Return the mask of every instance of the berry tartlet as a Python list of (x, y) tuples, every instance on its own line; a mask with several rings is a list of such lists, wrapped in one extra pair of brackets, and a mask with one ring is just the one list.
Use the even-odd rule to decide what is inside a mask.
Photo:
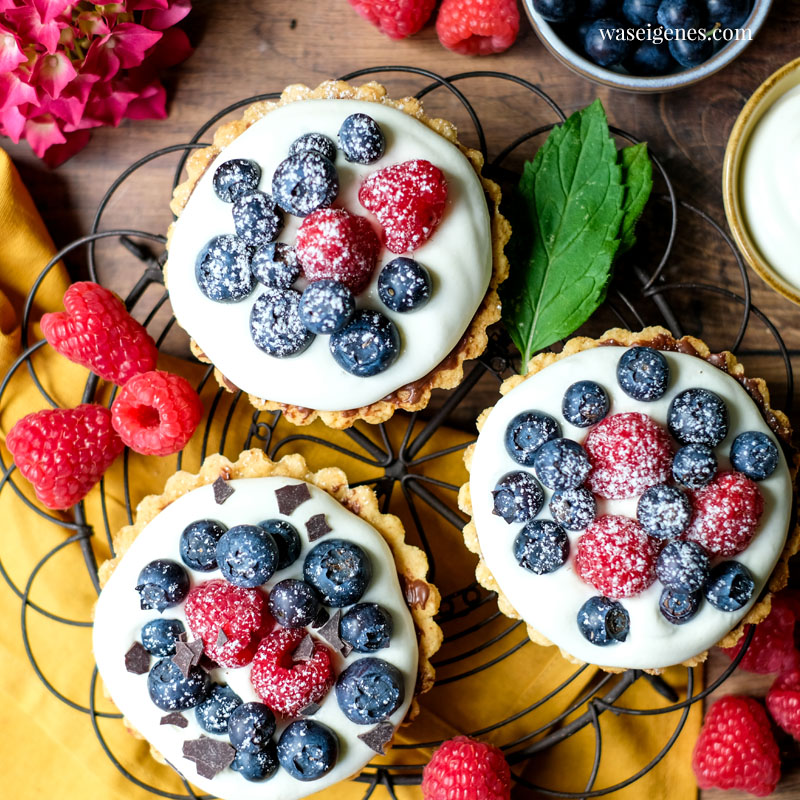
[(389, 746), (397, 726), (416, 714), (416, 695), (431, 688), (435, 676), (429, 660), (441, 643), (441, 631), (434, 621), (440, 594), (426, 579), (427, 561), (422, 551), (405, 543), (401, 521), (379, 511), (376, 496), (368, 487), (349, 488), (345, 474), (336, 467), (310, 474), (302, 457), (293, 454), (273, 463), (259, 450), (249, 450), (232, 463), (220, 455), (208, 457), (197, 475), (179, 471), (168, 480), (163, 494), (144, 498), (133, 523), (114, 536), (115, 557), (100, 568), (102, 591), (95, 611), (93, 650), (106, 692), (123, 714), (128, 728), (148, 741), (156, 759), (168, 763), (193, 784), (223, 800), (262, 798), (267, 780), (270, 792), (286, 800), (296, 800), (354, 775)]
[(526, 375), (509, 378), (500, 389), (504, 399), (478, 418), (479, 438), (464, 457), (471, 476), (459, 495), (460, 506), (473, 517), (464, 530), (466, 545), (481, 557), (476, 574), (483, 586), (497, 591), (500, 608), (507, 616), (524, 619), (533, 642), (558, 645), (567, 658), (612, 669), (635, 668), (657, 671), (676, 664), (700, 664), (713, 644), (731, 647), (740, 637), (745, 623), (759, 623), (769, 612), (772, 593), (787, 584), (789, 558), (797, 549), (800, 535), (795, 528), (794, 480), (796, 468), (788, 418), (771, 408), (765, 382), (747, 377), (731, 352), (711, 353), (704, 343), (688, 336), (676, 341), (664, 328), (648, 328), (637, 334), (615, 328), (597, 340), (578, 337), (568, 341), (561, 353), (543, 353), (531, 359)]
[(194, 152), (187, 162), (188, 179), (176, 189), (171, 207), (178, 218), (169, 230), (169, 256), (165, 274), (175, 318), (191, 337), (194, 355), (213, 366), (221, 386), (245, 391), (256, 408), (281, 411), (293, 424), (307, 424), (319, 417), (330, 427), (347, 428), (360, 419), (374, 424), (386, 420), (396, 409), (417, 410), (427, 406), (432, 388), (453, 388), (463, 378), (463, 362), (481, 355), (487, 343), (486, 327), (500, 318), (497, 288), (509, 271), (503, 251), (511, 229), (499, 212), (500, 187), (481, 175), (482, 155), (460, 144), (453, 124), (426, 116), (418, 99), (391, 100), (377, 82), (355, 87), (331, 80), (314, 89), (299, 85), (289, 86), (277, 101), (252, 104), (241, 120), (221, 126), (211, 146)]

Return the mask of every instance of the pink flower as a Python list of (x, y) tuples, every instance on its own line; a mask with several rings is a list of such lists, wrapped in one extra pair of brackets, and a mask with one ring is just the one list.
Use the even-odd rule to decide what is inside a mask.
[(32, 83), (39, 85), (52, 98), (58, 98), (66, 86), (76, 77), (77, 73), (72, 63), (64, 52), (57, 52), (52, 54), (43, 54), (38, 57), (31, 75)]
[(0, 72), (5, 72), (14, 70), (18, 65), (27, 61), (27, 57), (22, 51), (18, 40), (14, 32), (0, 24)]

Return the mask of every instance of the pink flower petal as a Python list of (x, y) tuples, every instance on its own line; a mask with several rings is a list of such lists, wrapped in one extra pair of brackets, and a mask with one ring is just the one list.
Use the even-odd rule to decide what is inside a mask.
[(67, 26), (68, 22), (59, 20), (52, 20), (44, 24), (35, 8), (28, 6), (8, 9), (4, 13), (5, 20), (14, 25), (19, 36), (25, 41), (31, 41), (40, 45), (49, 53), (55, 52), (60, 36), (61, 29)]
[(14, 70), (18, 65), (26, 61), (27, 57), (22, 50), (14, 32), (0, 24), (0, 72), (6, 72)]
[(167, 9), (157, 9), (145, 11), (142, 17), (142, 21), (144, 25), (155, 30), (164, 30), (171, 27), (188, 15), (192, 7), (191, 0), (172, 0)]
[(82, 67), (77, 75), (71, 82), (64, 92), (64, 96), (74, 97), (79, 99), (85, 104), (88, 100), (94, 84), (98, 82), (98, 76), (89, 72), (84, 72)]
[(66, 10), (77, 4), (76, 0), (29, 0), (29, 4), (35, 8), (39, 15), (43, 23), (48, 23), (57, 17), (61, 16)]
[(126, 4), (125, 4), (128, 11), (144, 11), (154, 9), (160, 9), (164, 10), (168, 8), (170, 4), (170, 0), (127, 0)]
[(194, 51), (185, 32), (180, 28), (171, 28), (164, 31), (162, 39), (158, 42), (147, 58), (147, 64), (157, 69), (165, 69), (176, 65), (187, 59)]
[(116, 75), (120, 68), (120, 60), (116, 52), (115, 44), (110, 34), (105, 36), (92, 40), (80, 72), (93, 75), (98, 81), (106, 81)]
[(51, 145), (44, 154), (43, 158), (46, 164), (50, 167), (56, 167), (74, 155), (88, 143), (91, 135), (88, 130), (75, 132), (65, 133), (65, 143)]
[(163, 119), (167, 118), (166, 101), (166, 91), (159, 81), (154, 81), (142, 90), (138, 94), (129, 104), (124, 116), (131, 119)]
[(20, 111), (19, 106), (11, 106), (0, 112), (0, 130), (5, 135), (12, 139), (13, 143), (18, 143), (25, 127), (26, 118)]
[(115, 87), (106, 96), (93, 95), (87, 104), (83, 119), (98, 122), (102, 125), (107, 126), (117, 127), (120, 123), (130, 102), (137, 97), (137, 92), (128, 90), (123, 86), (119, 88)]
[(21, 75), (16, 72), (7, 72), (0, 75), (0, 111), (12, 106), (18, 106), (25, 103), (37, 103), (38, 94), (35, 88), (23, 80)]
[(46, 115), (27, 120), (24, 131), (25, 137), (35, 154), (41, 158), (49, 147), (66, 142), (66, 138), (62, 132), (58, 123), (51, 115)]
[(113, 48), (122, 68), (131, 68), (141, 64), (147, 51), (161, 39), (163, 34), (159, 31), (152, 31), (142, 25), (130, 22), (115, 25), (109, 43), (113, 42)]
[(52, 98), (58, 98), (63, 90), (77, 74), (73, 65), (65, 53), (59, 52), (51, 54), (42, 54), (36, 61), (31, 78), (33, 84), (41, 87)]
[(63, 129), (66, 131), (78, 129), (85, 110), (86, 100), (76, 96), (69, 97), (62, 94), (58, 99), (49, 100), (45, 106), (47, 111), (64, 122)]
[(77, 18), (77, 23), (79, 31), (87, 36), (104, 36), (112, 31), (104, 16), (98, 12), (92, 11), (84, 11)]

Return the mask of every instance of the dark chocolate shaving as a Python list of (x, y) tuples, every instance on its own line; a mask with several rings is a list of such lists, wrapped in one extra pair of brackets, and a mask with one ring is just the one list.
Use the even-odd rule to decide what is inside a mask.
[(214, 499), (217, 504), (222, 505), (236, 490), (228, 484), (221, 475), (212, 484), (214, 495)]
[(190, 669), (198, 664), (203, 653), (202, 639), (196, 639), (191, 642), (185, 643), (180, 641), (176, 642), (176, 651), (171, 660), (177, 665), (183, 676), (188, 678)]
[(321, 538), (333, 530), (328, 524), (324, 514), (317, 514), (308, 519), (305, 524), (308, 534), (309, 541), (314, 542)]
[(301, 641), (295, 650), (292, 657), (295, 662), (305, 662), (310, 660), (314, 653), (314, 642), (311, 636), (308, 633)]
[(298, 484), (291, 484), (275, 490), (279, 511), (283, 515), (287, 516), (291, 515), (293, 511), (303, 503), (310, 499), (311, 495), (308, 486), (304, 483)]
[(325, 607), (320, 607), (320, 610), (317, 616), (312, 625), (313, 629), (317, 629), (321, 627), (326, 623), (330, 616), (329, 613)]
[(228, 642), (228, 638), (223, 629), (220, 628), (217, 635), (216, 644), (217, 647), (221, 647), (223, 645)]
[(126, 653), (124, 658), (126, 670), (130, 673), (140, 675), (147, 673), (150, 668), (150, 662), (151, 658), (150, 654), (138, 640), (130, 648)]
[(319, 629), (320, 635), (336, 650), (340, 652), (344, 644), (339, 635), (339, 626), (342, 614), (340, 609), (336, 609), (330, 617)]
[(381, 755), (385, 755), (385, 747), (391, 740), (394, 734), (394, 727), (389, 721), (384, 721), (357, 737), (375, 752)]
[(180, 712), (172, 712), (160, 718), (160, 725), (173, 725), (179, 728), (186, 728), (188, 725), (188, 721)]
[(311, 702), (306, 706), (301, 709), (299, 713), (302, 717), (312, 716), (318, 712), (321, 706), (315, 702)]
[(340, 650), (341, 654), (345, 659), (352, 652), (353, 648), (349, 643), (343, 642)]
[(195, 763), (198, 775), (211, 780), (220, 772), (233, 762), (236, 751), (231, 745), (224, 741), (202, 736), (198, 739), (185, 741), (183, 745), (183, 753), (184, 757)]

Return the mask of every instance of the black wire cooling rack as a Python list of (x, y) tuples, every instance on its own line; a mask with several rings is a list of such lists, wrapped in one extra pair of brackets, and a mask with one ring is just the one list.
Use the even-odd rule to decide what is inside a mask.
[[(693, 669), (687, 669), (680, 696), (665, 680), (634, 670), (598, 678), (577, 692), (567, 707), (521, 734), (506, 732), (579, 683), (587, 665), (579, 666), (559, 685), (542, 689), (542, 696), (498, 721), (466, 733), (491, 740), (505, 751), (517, 784), (542, 795), (569, 798), (595, 798), (629, 786), (662, 761), (683, 729), (692, 705), (701, 701), (727, 679), (746, 651), (753, 634), (751, 629), (738, 656), (712, 684), (696, 692)], [(370, 480), (385, 509), (398, 486), (414, 524), (409, 534), (427, 551), (434, 579), (438, 560), (435, 544), (437, 530), (460, 531), (466, 521), (455, 505), (458, 486), (425, 474), (426, 464), (463, 449), (471, 442), (436, 449), (436, 434), (451, 421), (480, 380), (503, 380), (518, 360), (503, 332), (496, 331), (485, 354), (472, 365), (460, 386), (444, 395), (445, 400), (427, 415), (410, 414), (400, 446), (393, 444), (385, 425), (347, 430), (347, 447), (298, 430), (282, 436), (276, 428), (281, 412), (254, 412), (247, 431), (233, 429), (234, 409), (248, 402), (238, 391), (224, 409), (223, 389), (216, 390), (201, 436), (203, 458), (241, 437), (242, 448), (260, 447), (271, 456), (281, 455), (299, 443), (313, 443), (329, 449), (333, 462), (340, 455), (374, 467), (376, 477)], [(602, 313), (629, 329), (664, 323), (676, 336), (698, 331), (698, 305), (677, 313), (675, 298), (708, 297), (726, 305), (735, 333), (727, 348), (737, 353), (752, 322), (765, 328), (773, 344), (758, 353), (782, 359), (786, 391), (785, 411), (790, 412), (793, 390), (791, 358), (776, 327), (752, 302), (745, 266), (726, 232), (704, 212), (676, 198), (672, 183), (658, 159), (651, 155), (663, 193), (652, 198), (663, 246), (658, 253), (621, 264)], [(507, 186), (518, 177), (507, 164), (516, 150), (566, 118), (559, 106), (538, 86), (510, 74), (475, 70), (446, 77), (405, 65), (360, 70), (344, 76), (344, 80), (389, 73), (421, 82), (418, 99), (437, 91), (467, 112), (486, 162), (485, 173)], [(48, 513), (28, 500), (18, 486), (14, 465), (2, 463), (1, 491), (13, 491), (32, 513), (70, 533), (60, 544), (44, 554), (21, 585), (15, 584), (0, 556), (0, 573), (19, 599), (22, 638), (33, 671), (56, 698), (87, 718), (104, 753), (130, 782), (158, 796), (186, 800), (199, 797), (183, 777), (184, 793), (175, 793), (145, 782), (125, 768), (102, 734), (99, 722), (121, 716), (96, 709), (97, 669), (87, 676), (88, 699), (85, 704), (62, 695), (40, 668), (29, 637), (28, 616), (35, 613), (62, 625), (89, 628), (92, 622), (70, 619), (30, 601), (30, 593), (43, 567), (64, 548), (80, 547), (92, 585), (100, 591), (92, 537), (103, 536), (114, 553), (102, 482), (102, 518), (89, 520), (83, 501), (73, 508), (71, 522)], [(129, 310), (137, 306), (148, 286), (163, 284), (165, 236), (135, 229), (100, 230), (103, 215), (116, 192), (137, 170), (157, 159), (180, 153), (173, 186), (179, 182), (188, 153), (203, 146), (206, 133), (229, 114), (253, 102), (278, 99), (278, 92), (237, 101), (208, 120), (189, 142), (162, 148), (136, 161), (113, 182), (100, 203), (89, 234), (65, 246), (41, 271), (25, 303), (22, 330), (22, 353), (0, 384), (0, 403), (13, 376), (23, 368), (49, 405), (57, 406), (40, 381), (32, 356), (46, 342), (29, 340), (29, 323), (34, 301), (44, 278), (64, 257), (86, 248), (90, 280), (98, 280), (95, 243), (109, 238), (137, 256), (142, 266), (125, 300)], [(437, 662), (437, 689), (493, 669), (523, 648), (533, 648), (521, 622), (504, 618), (494, 605), (495, 596), (467, 577), (463, 586), (443, 597), (438, 621), (446, 635)], [(607, 712), (638, 717), (677, 713), (677, 722), (659, 752), (632, 775), (613, 785), (596, 787), (604, 751), (600, 717)], [(478, 112), (461, 89), (473, 81), (493, 81), (504, 88), (512, 85), (555, 121), (521, 133), (491, 158)], [(710, 283), (693, 281), (667, 282), (664, 273), (673, 255), (679, 216), (705, 227), (735, 262), (734, 279), (742, 283), (739, 291)], [(582, 791), (537, 785), (522, 774), (529, 761), (588, 727), (595, 733), (592, 763), (574, 765), (588, 774)], [(381, 785), (396, 800), (395, 786), (419, 784), (425, 759), (421, 754), (415, 763), (387, 766), (370, 763), (355, 780), (366, 785), (365, 800)], [(625, 691), (638, 681), (648, 681), (662, 701), (652, 707), (629, 707), (620, 700)], [(157, 322), (157, 314), (169, 300), (165, 290), (145, 320), (160, 347), (176, 321)], [(128, 519), (132, 520), (127, 450), (123, 456), (124, 494)], [(86, 382), (82, 402), (95, 400), (99, 380), (92, 376)], [(395, 744), (396, 749), (411, 751), (440, 744), (436, 741)], [(213, 421), (224, 417), (216, 448), (211, 442)], [(623, 130), (611, 128), (618, 138), (634, 144), (639, 140)], [(212, 386), (210, 366), (199, 383), (198, 390)], [(438, 521), (435, 527), (423, 521), (422, 506)]]

